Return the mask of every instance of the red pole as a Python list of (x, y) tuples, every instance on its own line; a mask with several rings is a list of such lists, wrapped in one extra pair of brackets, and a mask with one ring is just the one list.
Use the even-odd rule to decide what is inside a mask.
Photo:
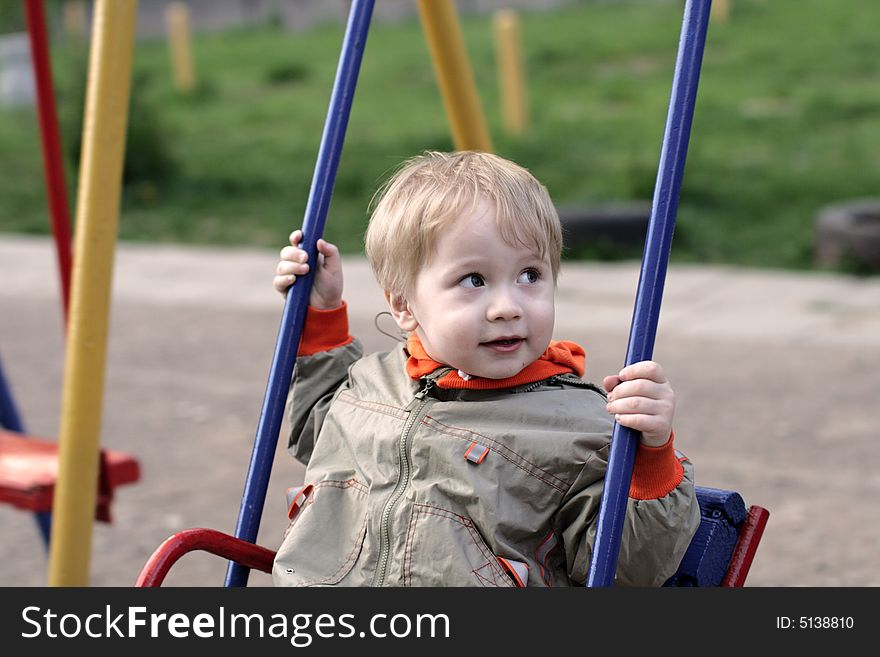
[(153, 553), (143, 568), (136, 582), (135, 587), (160, 587), (171, 567), (183, 556), (193, 551), (202, 550), (235, 562), (249, 569), (256, 569), (266, 573), (271, 573), (275, 556), (275, 552), (266, 548), (211, 529), (196, 528), (182, 531), (165, 540)]
[(24, 0), (38, 100), (38, 111), (47, 198), (50, 210), (61, 284), (62, 307), (66, 326), (69, 304), (71, 265), (71, 248), (70, 219), (63, 162), (49, 55), (49, 48), (44, 10), (42, 0)]

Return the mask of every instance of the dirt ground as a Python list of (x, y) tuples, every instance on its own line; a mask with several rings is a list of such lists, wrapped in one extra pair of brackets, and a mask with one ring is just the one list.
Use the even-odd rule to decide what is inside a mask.
[[(698, 484), (740, 491), (747, 503), (768, 507), (770, 520), (747, 583), (752, 586), (880, 586), (880, 459), (876, 445), (880, 357), (880, 281), (825, 274), (798, 274), (712, 267), (677, 266), (670, 268), (654, 358), (663, 364), (677, 392), (676, 445), (695, 462)], [(91, 580), (93, 586), (130, 586), (154, 549), (170, 534), (194, 526), (233, 532), (281, 315), (281, 299), (270, 287), (277, 254), (271, 251), (152, 247), (124, 244), (117, 250), (101, 444), (136, 455), (143, 471), (140, 482), (117, 490), (113, 524), (82, 528), (93, 533)], [(54, 439), (58, 432), (63, 374), (62, 331), (54, 259), (48, 240), (0, 236), (0, 357), (28, 432)], [(587, 346), (589, 379), (597, 380), (621, 367), (639, 270), (636, 263), (607, 264), (565, 264), (558, 294), (557, 335)], [(41, 586), (46, 584), (47, 559), (31, 514), (0, 505), (0, 586)], [(346, 283), (353, 330), (371, 351), (393, 344), (373, 326), (383, 302), (362, 258), (346, 258)], [(275, 549), (286, 522), (284, 489), (301, 481), (302, 470), (279, 445), (258, 542)], [(197, 552), (179, 561), (166, 585), (218, 586), (224, 581), (225, 561)], [(272, 585), (268, 575), (253, 573), (251, 586)]]

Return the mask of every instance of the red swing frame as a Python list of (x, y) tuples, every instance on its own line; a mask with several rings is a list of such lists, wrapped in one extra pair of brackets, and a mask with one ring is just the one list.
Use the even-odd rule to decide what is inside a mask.
[[(271, 574), (275, 552), (265, 547), (239, 539), (216, 530), (203, 528), (195, 528), (181, 531), (166, 539), (153, 553), (137, 578), (135, 587), (160, 587), (174, 564), (185, 555), (195, 551), (203, 551), (237, 563), (247, 568)], [(748, 508), (745, 518), (738, 527), (738, 536), (721, 583), (720, 587), (743, 587), (754, 558), (769, 516), (769, 511), (764, 507), (753, 505)]]

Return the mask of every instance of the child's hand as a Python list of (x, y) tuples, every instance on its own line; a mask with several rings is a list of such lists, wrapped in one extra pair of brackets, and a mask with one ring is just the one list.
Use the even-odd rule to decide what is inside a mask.
[[(336, 246), (320, 238), (317, 242), (317, 248), (319, 253), (317, 270), (314, 278), (310, 295), (310, 306), (324, 310), (335, 309), (342, 305), (343, 275), (339, 251)], [(291, 246), (284, 247), (280, 253), (281, 260), (278, 264), (273, 282), (275, 289), (285, 296), (288, 289), (293, 284), (298, 276), (303, 276), (309, 271), (308, 254), (298, 246), (302, 238), (302, 230), (295, 230), (290, 236)]]
[(608, 393), (608, 401), (607, 410), (614, 415), (619, 424), (640, 431), (642, 444), (649, 446), (661, 446), (667, 442), (671, 434), (675, 403), (675, 395), (660, 365), (652, 361), (642, 361), (626, 367), (616, 375), (605, 377), (602, 383)]

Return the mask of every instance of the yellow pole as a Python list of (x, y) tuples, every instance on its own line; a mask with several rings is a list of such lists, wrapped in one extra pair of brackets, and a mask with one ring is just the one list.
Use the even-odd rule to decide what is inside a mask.
[(195, 78), (190, 41), (189, 10), (186, 4), (182, 2), (173, 2), (166, 9), (165, 16), (166, 26), (168, 33), (174, 79), (176, 88), (183, 93), (191, 93), (195, 87)]
[(512, 10), (500, 10), (495, 13), (493, 20), (499, 85), (501, 93), (501, 104), (504, 127), (509, 134), (522, 135), (527, 129), (527, 109), (525, 97), (525, 88), (520, 36), (519, 14)]
[(418, 6), (422, 24), (431, 55), (434, 68), (452, 130), (456, 150), (473, 150), (491, 152), (493, 148), (478, 95), (474, 78), (467, 55), (463, 36), (454, 3), (450, 0), (418, 0)]
[(95, 514), (98, 479), (102, 402), (114, 250), (117, 233), (130, 84), (137, 0), (95, 0), (83, 135), (74, 247), (75, 251), (59, 438), (59, 468), (53, 506), (53, 518), (49, 562), (49, 585), (54, 586), (88, 586), (93, 518)]
[(713, 0), (710, 12), (710, 18), (715, 22), (721, 24), (725, 24), (728, 22), (730, 15), (730, 4), (729, 0)]

